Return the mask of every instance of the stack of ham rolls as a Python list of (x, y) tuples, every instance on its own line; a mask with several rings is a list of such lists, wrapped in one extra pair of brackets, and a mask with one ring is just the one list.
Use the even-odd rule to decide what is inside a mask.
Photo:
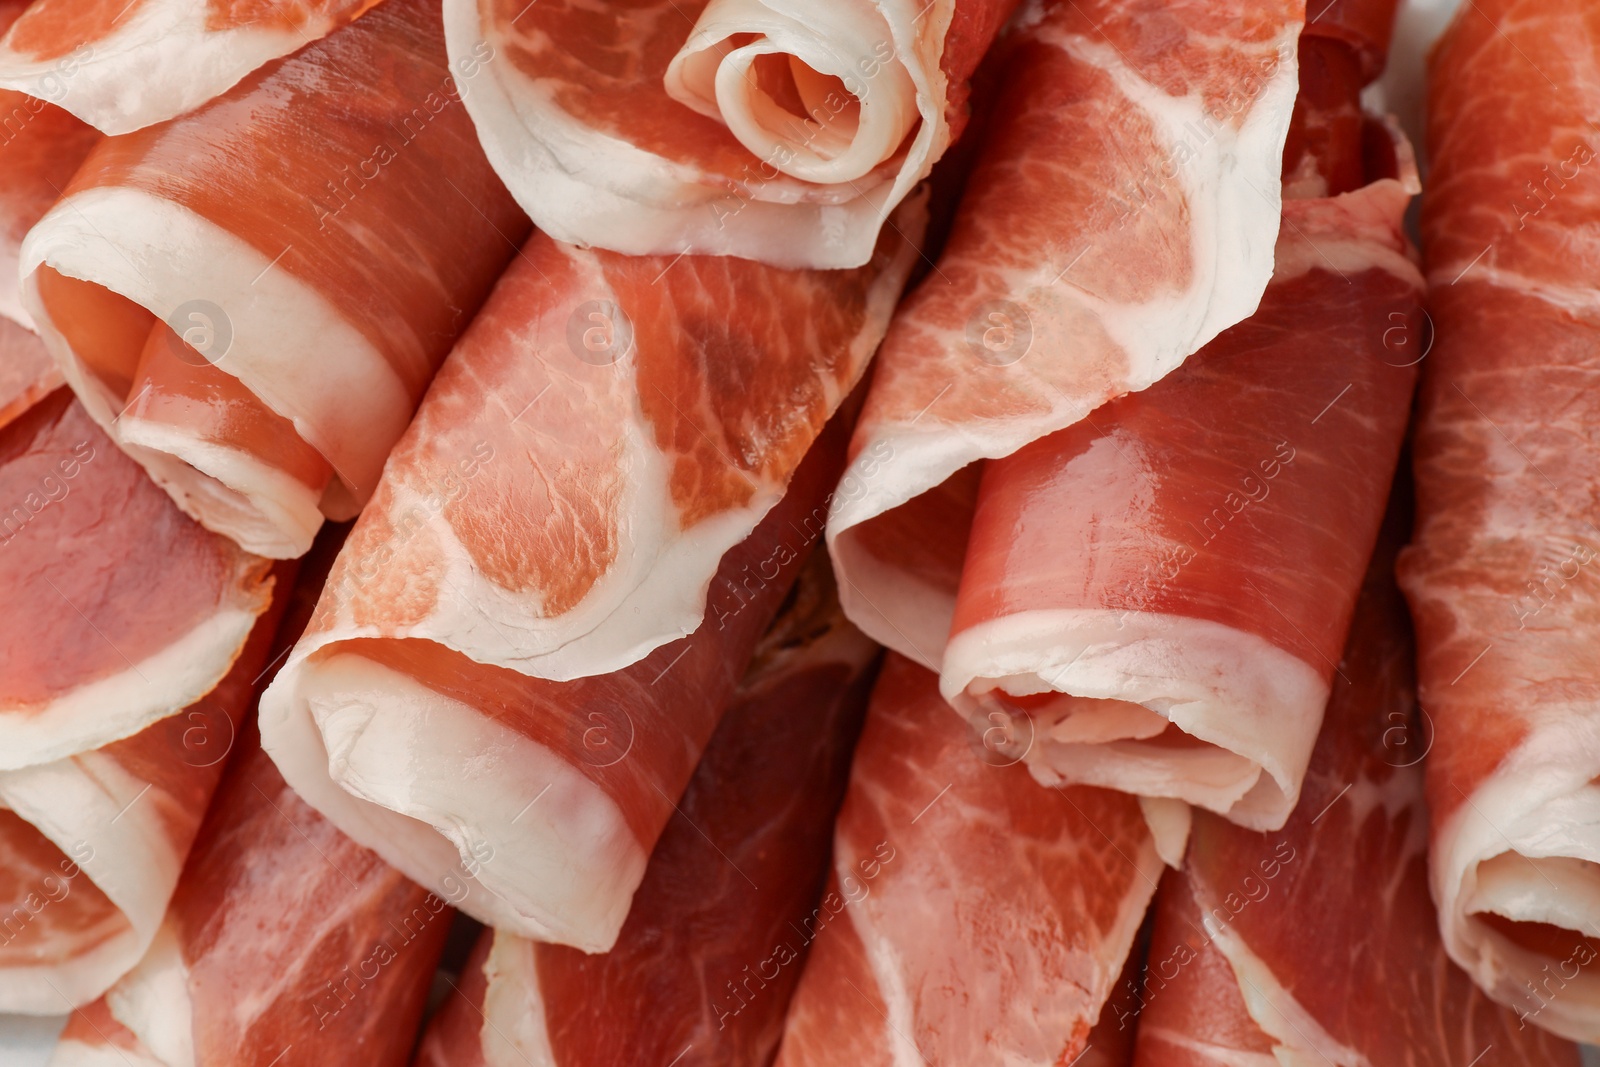
[(1484, 0), (1464, 6), (1431, 54), (1422, 160), (1374, 87), (1388, 60), (1398, 0), (1011, 0), (340, 0), (258, 5), (231, 0), (0, 0), (0, 587), (10, 595), (0, 631), (0, 1059), (18, 1014), (65, 1019), (34, 1062), (62, 1067), (837, 1067), (1577, 1066), (1600, 1021), (1600, 660), (1596, 656), (1600, 430), (1600, 196), (1587, 190), (1600, 88), (1600, 14), (1577, 0)]

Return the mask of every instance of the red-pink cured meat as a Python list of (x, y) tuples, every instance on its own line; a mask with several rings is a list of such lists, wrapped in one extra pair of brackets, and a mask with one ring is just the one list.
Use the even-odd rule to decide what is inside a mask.
[(379, 0), (73, 0), (36, 0), (14, 6), (11, 18), (0, 20), (0, 86), (52, 101), (104, 133), (122, 134), (186, 113), (216, 97), (262, 65), (298, 49), (361, 15)]
[(1222, 7), (1200, 0), (1155, 5), (1129, 0), (1050, 0), (1029, 11), (1005, 66), (1005, 82), (939, 266), (901, 306), (878, 357), (873, 385), (851, 449), (850, 478), (860, 491), (837, 499), (829, 523), (829, 548), (843, 576), (842, 595), (851, 619), (877, 640), (936, 669), (949, 628), (953, 592), (901, 563), (911, 552), (865, 529), (979, 459), (1003, 456), (1076, 421), (1115, 396), (1149, 387), (1208, 341), (1255, 310), (1272, 270), (1279, 215), (1279, 164), (1295, 95), (1296, 43), (1304, 13), (1298, 0), (1260, 0)]
[[(381, 568), (370, 579), (362, 571), (373, 554), (427, 535), (388, 524), (383, 497), (360, 520), (341, 554), (309, 630), (261, 701), (263, 742), (293, 786), (334, 823), (424, 885), (439, 891), (448, 877), (469, 885), (460, 909), (507, 932), (600, 952), (614, 944), (651, 852), (730, 698), (758, 639), (780, 604), (826, 514), (826, 490), (837, 478), (849, 423), (842, 417), (827, 426), (790, 480), (787, 493), (746, 539), (725, 555), (710, 588), (705, 625), (617, 672), (558, 683), (477, 661), (445, 644), (391, 629), (451, 579), (442, 571)], [(423, 467), (424, 484), (441, 485), (450, 468)]]
[(808, 564), (797, 588), (798, 598), (770, 628), (659, 843), (615, 947), (600, 956), (487, 930), (458, 991), (432, 1023), (419, 1055), (419, 1067), (494, 1067), (531, 1062), (558, 1067), (628, 1067), (641, 1063), (673, 1063), (678, 1067), (766, 1067), (777, 1047), (789, 998), (801, 972), (827, 871), (834, 814), (842, 797), (878, 649), (842, 618), (824, 557), (819, 551)]
[(1279, 833), (1250, 832), (1203, 811), (1196, 813), (1184, 869), (1168, 873), (1158, 893), (1148, 968), (1142, 980), (1110, 1001), (1117, 1015), (1143, 1007), (1138, 1023), (1137, 1067), (1274, 1067), (1286, 1063), (1355, 1067), (1400, 1063), (1416, 1067), (1576, 1067), (1577, 1047), (1520, 1022), (1514, 1013), (1490, 1001), (1445, 957), (1427, 885), (1428, 819), (1420, 764), (1429, 735), (1417, 712), (1410, 631), (1392, 572), (1410, 500), (1401, 498), (1368, 574), (1337, 683), (1296, 812)]
[(1594, 293), (1600, 281), (1596, 138), (1590, 119), (1600, 105), (1600, 11), (1588, 4), (1497, 1), (1466, 5), (1435, 50), (1429, 72), (1430, 185), (1422, 221), (1437, 344), (1425, 362), (1414, 449), (1418, 502), (1415, 542), (1402, 558), (1401, 579), (1418, 631), (1421, 705), (1438, 736), (1428, 762), (1428, 797), (1433, 820), (1431, 875), (1443, 941), (1451, 956), (1494, 998), (1536, 1024), (1576, 1040), (1600, 1041), (1600, 674), (1595, 649), (1600, 594), (1591, 569), (1599, 543), (1596, 464), (1600, 451), (1600, 316)]
[(360, 20), (249, 77), (200, 109), (169, 122), (99, 142), (53, 209), (30, 232), (22, 253), (23, 300), (69, 383), (94, 417), (190, 515), (257, 554), (290, 559), (304, 552), (324, 517), (350, 518), (373, 493), (384, 459), (403, 431), (439, 365), (527, 231), (527, 224), (481, 154), (445, 54), (437, 9), (423, 0), (389, 0)]
[(1090, 787), (1044, 790), (993, 750), (977, 743), (939, 698), (935, 675), (891, 653), (877, 683), (834, 838), (833, 874), (816, 925), (819, 930), (789, 1014), (777, 1067), (848, 1064), (872, 1067), (922, 1062), (934, 1067), (1069, 1064), (1084, 1051), (1089, 1033), (1117, 981), (1162, 867), (1135, 799)]
[(558, 240), (636, 255), (732, 255), (785, 267), (846, 268), (868, 263), (895, 209), (927, 175), (967, 122), (967, 82), (1018, 0), (629, 0), (597, 7), (567, 0), (542, 0), (536, 7), (511, 0), (447, 0), (444, 17), (451, 60), (482, 69), (465, 100), (496, 169), (540, 229)]
[[(271, 587), (261, 561), (252, 561), (243, 575), (248, 601), (228, 610), (241, 616), (245, 631), (232, 639), (233, 625), (207, 597), (206, 583), (218, 579), (219, 562), (239, 553), (232, 545), (189, 524), (133, 465), (98, 438), (95, 458), (82, 462), (71, 494), (50, 503), (62, 515), (39, 517), (0, 549), (0, 568), (30, 559), (40, 589), (26, 594), (40, 609), (26, 630), (5, 637), (0, 677), (10, 692), (55, 693), (45, 705), (8, 709), (0, 750), (11, 764), (0, 770), (0, 1010), (54, 1015), (92, 1000), (137, 962), (151, 944), (240, 725), (278, 618), (265, 599)], [(63, 391), (0, 433), (0, 482), (36, 457), (51, 457), (52, 433), (96, 433), (91, 423)], [(63, 692), (53, 679), (79, 660), (94, 661), (108, 646), (115, 661), (104, 679)], [(137, 532), (166, 534), (172, 553), (128, 567)], [(40, 720), (53, 715), (62, 740), (46, 745), (24, 729)], [(208, 648), (181, 640), (186, 612), (196, 614), (196, 631), (215, 630)], [(151, 500), (180, 524), (149, 522)], [(118, 658), (118, 642), (133, 656), (154, 644), (154, 656), (131, 661)], [(45, 546), (75, 550), (40, 563)], [(160, 657), (178, 648), (183, 671)], [(75, 701), (85, 706), (63, 720), (60, 712)], [(59, 531), (60, 541), (40, 541), (46, 529)], [(26, 590), (12, 573), (5, 586)], [(101, 521), (83, 523), (85, 509)], [(143, 710), (130, 721), (129, 706)]]

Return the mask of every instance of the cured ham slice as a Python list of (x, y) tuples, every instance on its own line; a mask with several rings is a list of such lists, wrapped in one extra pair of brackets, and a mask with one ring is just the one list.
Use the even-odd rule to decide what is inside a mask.
[(526, 232), (526, 224), (481, 154), (444, 55), (437, 12), (423, 0), (391, 0), (354, 24), (257, 73), (195, 112), (161, 125), (101, 142), (23, 246), (24, 301), (67, 379), (91, 414), (194, 518), (258, 554), (284, 559), (304, 553), (324, 516), (350, 518), (374, 490), (379, 470), (446, 352)]
[[(1423, 1067), (1477, 1064), (1576, 1067), (1578, 1049), (1530, 1026), (1488, 999), (1447, 958), (1437, 933), (1427, 880), (1428, 818), (1420, 764), (1429, 734), (1416, 709), (1412, 649), (1402, 601), (1391, 577), (1403, 523), (1395, 521), (1369, 572), (1336, 686), (1296, 812), (1277, 834), (1248, 831), (1207, 812), (1196, 812), (1184, 869), (1168, 873), (1158, 893), (1147, 973), (1111, 1001), (1111, 1012), (1122, 1016), (1141, 1006), (1135, 1064), (1142, 1067), (1268, 1067), (1291, 1063), (1352, 1067), (1402, 1063)], [(1410, 509), (1402, 498), (1393, 519)]]
[(809, 562), (797, 588), (798, 598), (771, 627), (659, 841), (615, 947), (600, 956), (487, 930), (456, 995), (435, 1018), (419, 1054), (419, 1067), (492, 1067), (533, 1062), (555, 1067), (599, 1067), (671, 1062), (678, 1067), (765, 1067), (778, 1047), (786, 1009), (821, 911), (834, 814), (843, 794), (879, 648), (842, 619), (824, 556), (819, 551)]
[(848, 268), (868, 263), (893, 210), (908, 197), (959, 133), (967, 119), (967, 82), (1017, 0), (872, 0), (810, 4), (787, 0), (638, 0), (596, 8), (567, 0), (530, 5), (512, 0), (446, 0), (445, 25), (452, 64), (476, 71), (464, 96), (491, 162), (539, 229), (560, 240), (637, 255), (733, 255), (785, 267)]
[(833, 873), (811, 954), (791, 1006), (777, 1067), (846, 1063), (885, 1067), (906, 1063), (1051, 1066), (1075, 1062), (1123, 966), (1163, 866), (1135, 798), (1086, 787), (1042, 790), (1019, 765), (1006, 765), (994, 749), (977, 744), (939, 697), (936, 676), (898, 655), (890, 655), (878, 682), (835, 833)]
[(63, 384), (60, 374), (49, 354), (37, 337), (11, 319), (0, 318), (0, 428), (23, 414)]
[(146, 956), (101, 999), (73, 1014), (62, 1035), (50, 1067), (176, 1067), (228, 1063), (358, 1063), (372, 1067), (401, 1067), (408, 1062), (452, 913), (447, 900), (427, 892), (340, 833), (292, 792), (251, 735), (236, 756), (186, 867), (159, 933)]
[[(100, 994), (139, 960), (155, 939), (183, 863), (234, 740), (254, 682), (264, 662), (276, 615), (270, 612), (262, 618), (225, 677), (201, 699), (127, 737), (70, 754), (0, 771), (0, 1011), (53, 1014), (84, 1004)], [(29, 640), (20, 636), (8, 638), (7, 681), (22, 677), (24, 667), (47, 677), (53, 661), (28, 659)], [(111, 613), (96, 612), (103, 636), (136, 641), (139, 631)], [(119, 688), (137, 697), (139, 684), (125, 679)], [(174, 567), (165, 580), (179, 586), (182, 567)], [(163, 680), (146, 662), (150, 684)], [(119, 710), (103, 695), (99, 710)], [(55, 575), (65, 581), (71, 568), (60, 568)], [(42, 592), (31, 603), (47, 603)], [(154, 614), (151, 626), (166, 621)], [(0, 747), (10, 757), (9, 742)]]
[[(1155, 6), (1118, 0), (1041, 4), (1037, 19), (1019, 33), (987, 134), (937, 270), (901, 306), (878, 358), (873, 385), (852, 446), (848, 476), (861, 490), (835, 499), (828, 534), (847, 612), (872, 637), (936, 670), (949, 629), (955, 588), (912, 564), (932, 549), (869, 530), (977, 460), (1010, 454), (1035, 439), (1072, 424), (1111, 398), (1150, 386), (1223, 330), (1254, 312), (1271, 273), (1279, 216), (1279, 168), (1296, 88), (1296, 44), (1304, 7), (1294, 0), (1258, 0), (1224, 9), (1199, 0)], [(918, 541), (960, 540), (960, 525), (922, 533)]]
[(263, 5), (245, 0), (128, 0), (124, 3), (83, 3), (79, 0), (35, 0), (14, 16), (0, 41), (0, 86), (51, 101), (107, 134), (122, 134), (187, 113), (219, 95), (264, 64), (296, 50), (361, 15), (379, 0), (297, 0), (293, 3)]
[(28, 609), (5, 612), (0, 639), (0, 772), (24, 773), (133, 735), (203, 699), (227, 674), (271, 597), (268, 564), (191, 522), (107, 439), (66, 390), (58, 390), (0, 432), (0, 583), (10, 602)]
[(1591, 183), (1596, 141), (1588, 124), (1600, 97), (1593, 57), (1600, 44), (1600, 12), (1586, 4), (1486, 2), (1464, 8), (1437, 47), (1429, 73), (1431, 181), (1422, 219), (1438, 342), (1425, 362), (1415, 446), (1419, 525), (1400, 571), (1418, 633), (1421, 704), (1438, 737), (1427, 765), (1432, 825), (1431, 877), (1445, 949), (1492, 996), (1535, 1024), (1580, 1041), (1600, 1038), (1600, 709), (1600, 667), (1595, 657), (1595, 464), (1600, 448), (1597, 281), (1600, 255), (1592, 234), (1600, 199)]
[[(705, 626), (620, 671), (563, 683), (533, 678), (404, 630), (425, 598), (466, 595), (441, 568), (364, 570), (385, 551), (431, 534), (389, 524), (386, 488), (358, 523), (337, 562), (311, 626), (262, 700), (263, 743), (294, 788), (340, 828), (425, 886), (439, 890), (456, 878), (470, 889), (457, 903), (468, 914), (512, 933), (599, 952), (614, 944), (651, 852), (734, 690), (757, 640), (779, 606), (820, 526), (826, 489), (836, 481), (848, 427), (836, 419), (796, 470), (787, 494), (747, 539), (724, 556), (711, 589)], [(442, 485), (458, 456), (448, 452), (416, 473), (422, 484)], [(523, 488), (508, 500), (532, 500), (534, 490)]]

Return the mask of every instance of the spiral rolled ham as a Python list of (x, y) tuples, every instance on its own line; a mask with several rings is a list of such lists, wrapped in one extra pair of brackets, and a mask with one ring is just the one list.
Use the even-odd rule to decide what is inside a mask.
[(875, 688), (834, 837), (833, 873), (820, 928), (790, 1009), (776, 1067), (852, 1064), (880, 1067), (911, 1063), (1056, 1067), (1085, 1053), (1089, 1033), (1123, 968), (1161, 870), (1161, 860), (1134, 797), (1088, 787), (1042, 790), (1022, 768), (972, 738), (939, 697), (936, 675), (891, 653)]
[[(848, 426), (838, 418), (824, 430), (789, 480), (787, 493), (748, 536), (722, 557), (706, 600), (706, 622), (694, 632), (613, 673), (556, 683), (475, 658), (474, 651), (411, 629), (429, 605), (466, 597), (457, 577), (439, 565), (416, 569), (372, 561), (435, 537), (420, 514), (414, 524), (394, 524), (389, 517), (404, 483), (388, 479), (344, 546), (310, 627), (261, 701), (262, 740), (293, 788), (340, 828), (425, 886), (441, 891), (447, 877), (467, 884), (460, 909), (509, 933), (601, 952), (614, 944), (651, 852), (753, 652), (821, 528), (827, 488), (837, 481)], [(490, 452), (476, 456), (481, 481), (452, 494), (456, 503), (508, 516), (542, 490), (526, 465), (510, 470), (518, 452), (547, 448), (552, 426), (502, 419)], [(445, 492), (468, 453), (449, 451), (410, 458), (407, 479)], [(498, 527), (481, 518), (462, 527), (481, 535)], [(557, 548), (550, 557), (570, 567), (576, 553)], [(511, 542), (485, 544), (505, 560)]]
[(262, 65), (298, 49), (361, 15), (380, 0), (304, 0), (267, 4), (244, 0), (128, 0), (122, 3), (84, 3), (79, 0), (36, 0), (22, 4), (0, 40), (0, 88), (23, 92), (56, 104), (107, 135), (131, 132), (193, 110), (222, 93)]
[(394, 0), (328, 37), (258, 72), (196, 112), (95, 146), (58, 204), (31, 230), (22, 252), (24, 302), (72, 388), (95, 419), (194, 518), (257, 554), (286, 559), (304, 553), (325, 515), (348, 519), (373, 492), (381, 466), (451, 344), (525, 234), (526, 224), (484, 160), (459, 99), (458, 76), (446, 64), (437, 12), (422, 0)]
[(948, 632), (966, 525), (949, 510), (963, 492), (940, 487), (977, 460), (1004, 455), (1077, 421), (1113, 397), (1150, 386), (1224, 329), (1253, 312), (1269, 279), (1278, 227), (1280, 162), (1296, 90), (1296, 43), (1304, 11), (1296, 0), (1258, 0), (1224, 10), (1200, 0), (1156, 6), (1115, 0), (1060, 1), (1031, 8), (1004, 68), (1004, 82), (939, 266), (901, 306), (878, 357), (873, 385), (852, 446), (848, 479), (862, 490), (834, 502), (828, 535), (847, 613), (870, 636), (936, 670)]
[(1340, 668), (1348, 679), (1336, 686), (1296, 812), (1280, 832), (1259, 834), (1197, 811), (1183, 870), (1168, 872), (1158, 892), (1147, 970), (1113, 996), (1109, 1010), (1130, 1028), (1138, 1009), (1136, 1067), (1276, 1067), (1281, 1064), (1320, 1064), (1337, 1067), (1403, 1063), (1417, 1067), (1577, 1067), (1578, 1048), (1521, 1022), (1514, 1013), (1490, 1001), (1446, 956), (1437, 931), (1427, 878), (1428, 817), (1421, 766), (1431, 732), (1417, 712), (1411, 634), (1392, 571), (1411, 502), (1403, 493), (1397, 500), (1365, 582)]
[(655, 849), (624, 928), (611, 951), (598, 956), (487, 930), (454, 996), (433, 1020), (419, 1054), (418, 1067), (486, 1067), (534, 1062), (557, 1067), (624, 1067), (643, 1062), (689, 1067), (755, 1067), (769, 1063), (781, 1037), (785, 1012), (819, 922), (834, 815), (841, 800), (879, 649), (844, 620), (834, 596), (827, 558), (819, 551), (805, 565), (794, 602), (774, 621)]
[(1418, 502), (1414, 542), (1401, 559), (1401, 580), (1417, 627), (1421, 704), (1437, 736), (1427, 766), (1432, 828), (1430, 868), (1441, 936), (1452, 959), (1525, 1022), (1577, 1040), (1600, 1041), (1600, 689), (1597, 657), (1596, 464), (1600, 456), (1600, 311), (1594, 295), (1600, 280), (1599, 195), (1590, 180), (1600, 144), (1589, 121), (1600, 101), (1600, 13), (1591, 4), (1499, 1), (1464, 7), (1433, 54), (1429, 75), (1431, 187), (1421, 218), (1437, 342), (1425, 363), (1414, 449)]
[(112, 445), (63, 389), (0, 431), (0, 493), (17, 504), (1, 518), (0, 580), (29, 611), (9, 613), (0, 664), (0, 978), (0, 1011), (54, 1014), (93, 999), (139, 959), (153, 939), (263, 662), (273, 626), (266, 564), (189, 521)]
[(968, 80), (1017, 0), (835, 0), (808, 4), (785, 0), (639, 0), (593, 8), (566, 0), (529, 4), (503, 0), (447, 0), (444, 19), (452, 62), (484, 65), (464, 98), (495, 169), (541, 231), (563, 241), (636, 255), (732, 255), (785, 267), (848, 268), (868, 263), (891, 214), (931, 169), (965, 124)]

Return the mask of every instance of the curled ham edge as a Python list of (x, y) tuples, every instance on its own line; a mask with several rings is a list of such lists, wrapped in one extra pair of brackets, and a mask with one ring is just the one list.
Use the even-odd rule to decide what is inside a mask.
[[(1162, 800), (1196, 803), (1258, 830), (1280, 827), (1294, 806), (1330, 693), (1325, 664), (1308, 662), (1254, 634), (1206, 619), (1112, 608), (1026, 611), (975, 624), (952, 636), (944, 650), (940, 684), (942, 695), (980, 730), (993, 725), (984, 694), (995, 690), (1015, 697), (1054, 692), (1111, 702), (1098, 710), (1093, 729), (1113, 739), (1142, 739), (1173, 722), (1188, 736), (1206, 742), (1204, 776), (1183, 775), (1177, 756), (1156, 745), (1122, 755), (1092, 741), (1057, 743), (1053, 738), (1035, 737), (1026, 758), (1065, 773), (1086, 756), (1100, 767), (1114, 766), (1150, 798), (1151, 825), (1164, 843), (1177, 841), (1185, 824)], [(1276, 251), (1275, 283), (1328, 267), (1345, 274), (1381, 269), (1422, 290), (1422, 277), (1401, 242), (1399, 221), (1419, 185), (1402, 151), (1403, 174), (1333, 198), (1287, 201)], [(1241, 796), (1237, 782), (1254, 782)]]
[[(733, 194), (725, 182), (588, 127), (557, 104), (550, 90), (505, 61), (491, 63), (463, 97), (494, 169), (541, 230), (562, 241), (635, 255), (693, 253), (738, 256), (785, 267), (831, 269), (861, 266), (870, 260), (881, 228), (951, 143), (946, 104), (949, 85), (940, 63), (956, 0), (897, 0), (806, 6), (793, 16), (757, 0), (711, 0), (666, 72), (664, 91), (690, 108), (721, 121), (752, 152), (752, 181)], [(798, 122), (754, 85), (748, 65), (759, 54), (788, 56), (803, 98), (831, 77), (861, 88), (858, 107), (841, 112), (869, 117), (850, 139), (823, 126), (811, 141), (841, 145), (831, 156), (781, 135), (775, 121)], [(445, 44), (453, 67), (507, 51), (506, 33), (483, 14), (494, 0), (444, 0)], [(730, 37), (756, 33), (757, 41), (733, 49)], [(737, 207), (719, 212), (717, 204), (732, 197)], [(897, 167), (890, 181), (881, 175), (885, 164)], [(768, 166), (784, 176), (761, 181)]]
[[(1085, 296), (1130, 368), (1121, 389), (1105, 395), (1068, 398), (1042, 415), (967, 421), (953, 426), (936, 417), (917, 425), (943, 395), (932, 396), (922, 412), (876, 413), (871, 395), (850, 447), (851, 459), (841, 483), (853, 490), (835, 495), (827, 527), (827, 545), (839, 575), (841, 599), (849, 619), (878, 642), (938, 671), (954, 610), (953, 590), (937, 588), (867, 551), (856, 528), (939, 487), (959, 471), (980, 460), (1006, 456), (1034, 440), (1069, 426), (1118, 393), (1147, 388), (1224, 330), (1253, 313), (1273, 272), (1273, 250), (1279, 227), (1281, 160), (1297, 85), (1297, 63), (1279, 62), (1239, 128), (1219, 129), (1202, 156), (1179, 168), (1175, 177), (1193, 211), (1194, 277), (1188, 290), (1158, 307), (1113, 305)], [(1127, 86), (1131, 104), (1174, 144), (1187, 143), (1185, 124), (1201, 117), (1200, 108), (1189, 101), (1167, 97), (1117, 63), (1116, 78)], [(1029, 276), (1005, 279), (1013, 293), (1050, 288), (1061, 275), (1056, 266), (1041, 262)], [(1089, 45), (1048, 28), (1039, 32), (1043, 41), (1070, 54)], [(966, 360), (964, 338), (953, 337), (940, 355), (955, 365)], [(1279, 54), (1295, 55), (1300, 26), (1294, 23), (1276, 46)], [(1052, 323), (1036, 317), (1032, 327), (1036, 347), (1048, 340)], [(895, 358), (895, 327), (892, 323), (879, 362)], [(1053, 327), (1067, 337), (1065, 317)]]
[[(344, 0), (341, 14), (312, 16), (294, 27), (269, 28), (259, 21), (213, 28), (214, 14), (205, 0), (135, 0), (105, 36), (83, 40), (58, 55), (43, 55), (14, 46), (15, 30), (0, 39), (0, 88), (14, 89), (56, 104), (107, 135), (123, 134), (178, 116), (221, 94), (261, 65), (295, 51), (361, 14), (378, 0)], [(58, 0), (35, 0), (57, 9), (69, 7)]]

